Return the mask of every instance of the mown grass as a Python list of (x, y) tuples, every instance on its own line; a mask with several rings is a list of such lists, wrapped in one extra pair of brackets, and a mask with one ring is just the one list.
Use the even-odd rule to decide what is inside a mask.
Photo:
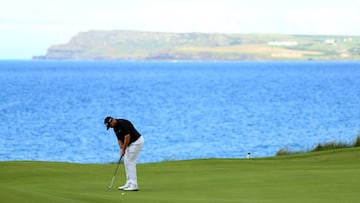
[(247, 203), (259, 202), (274, 203), (290, 202), (295, 203), (305, 203), (358, 202), (358, 181), (360, 177), (360, 148), (343, 149), (258, 159), (216, 159), (181, 161), (173, 161), (138, 165), (138, 173), (140, 188), (140, 192), (125, 192), (123, 196), (121, 191), (116, 190), (115, 186), (122, 184), (124, 180), (124, 174), (123, 167), (121, 167), (112, 190), (107, 189), (115, 168), (115, 164), (106, 164), (102, 165), (40, 162), (0, 162), (0, 202), (114, 202), (149, 203), (181, 203), (185, 202), (196, 203), (242, 202)]

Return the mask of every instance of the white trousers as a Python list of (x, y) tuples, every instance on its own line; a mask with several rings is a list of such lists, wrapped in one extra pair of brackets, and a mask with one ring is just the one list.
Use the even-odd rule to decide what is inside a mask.
[(136, 162), (139, 156), (141, 150), (144, 144), (144, 141), (143, 136), (140, 136), (137, 141), (134, 142), (127, 147), (125, 151), (124, 162), (126, 177), (126, 184), (132, 184), (137, 186), (138, 185), (137, 181)]

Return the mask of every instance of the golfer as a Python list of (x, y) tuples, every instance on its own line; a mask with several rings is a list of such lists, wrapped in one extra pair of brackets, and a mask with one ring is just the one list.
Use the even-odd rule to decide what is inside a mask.
[(117, 119), (110, 117), (105, 117), (104, 123), (108, 129), (112, 127), (117, 138), (121, 153), (121, 156), (124, 156), (124, 162), (126, 177), (126, 181), (125, 185), (119, 187), (119, 190), (130, 191), (138, 191), (139, 189), (137, 181), (136, 162), (139, 156), (141, 150), (144, 144), (144, 140), (140, 133), (137, 131), (131, 122), (125, 119)]

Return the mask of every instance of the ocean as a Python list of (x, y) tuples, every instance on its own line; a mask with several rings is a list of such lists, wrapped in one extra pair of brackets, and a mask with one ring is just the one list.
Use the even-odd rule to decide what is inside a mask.
[(112, 130), (107, 131), (102, 120), (107, 116), (130, 119), (146, 141), (139, 159), (140, 163), (207, 158), (245, 158), (248, 152), (254, 157), (274, 156), (282, 147), (292, 151), (304, 151), (314, 148), (317, 144), (332, 141), (353, 142), (360, 132), (360, 62), (157, 62), (110, 61), (106, 62), (92, 61), (0, 61), (0, 161), (17, 160), (29, 160), (86, 163), (109, 163), (119, 159), (119, 146)]

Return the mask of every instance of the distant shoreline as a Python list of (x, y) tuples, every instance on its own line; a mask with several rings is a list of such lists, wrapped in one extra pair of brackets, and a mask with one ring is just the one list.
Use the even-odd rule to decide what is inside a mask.
[(79, 33), (70, 39), (67, 43), (56, 45), (52, 45), (44, 56), (33, 56), (32, 60), (90, 60), (105, 61), (109, 60), (114, 61), (130, 60), (139, 61), (285, 61), (355, 61), (360, 60), (360, 36), (289, 35), (269, 34), (230, 34), (208, 33), (170, 33), (115, 30), (113, 31), (91, 31)]

